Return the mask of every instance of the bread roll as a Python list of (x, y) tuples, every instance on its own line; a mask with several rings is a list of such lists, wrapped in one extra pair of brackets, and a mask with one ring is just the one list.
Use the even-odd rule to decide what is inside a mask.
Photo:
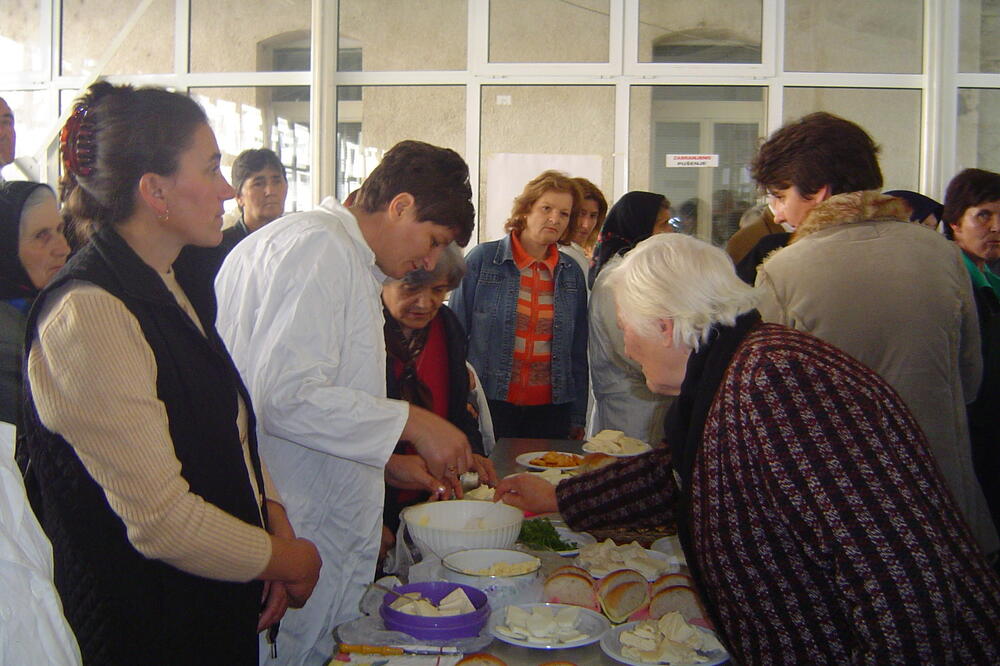
[(543, 588), (543, 600), (552, 603), (560, 603), (578, 606), (597, 611), (599, 607), (593, 584), (593, 579), (579, 574), (566, 572), (555, 574), (546, 579)]
[(619, 461), (617, 457), (598, 452), (585, 455), (580, 462), (577, 468), (577, 473), (584, 473), (596, 470)]
[(671, 586), (677, 585), (689, 587), (693, 589), (694, 587), (693, 579), (688, 575), (680, 573), (668, 573), (662, 575), (653, 582), (650, 589), (651, 596), (655, 596), (659, 592), (664, 589)]
[(603, 593), (599, 595), (601, 606), (606, 616), (614, 623), (620, 623), (625, 621), (634, 613), (648, 606), (650, 600), (649, 595), (648, 584), (644, 579), (640, 582), (631, 580), (611, 586)]
[(658, 619), (670, 612), (677, 611), (689, 622), (694, 619), (705, 617), (705, 611), (693, 588), (681, 585), (675, 585), (664, 588), (654, 595), (650, 603), (650, 618)]

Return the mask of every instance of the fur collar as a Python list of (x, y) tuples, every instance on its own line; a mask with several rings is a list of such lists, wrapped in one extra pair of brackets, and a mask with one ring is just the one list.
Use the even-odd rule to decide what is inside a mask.
[(909, 222), (910, 207), (901, 199), (883, 194), (876, 190), (844, 193), (833, 196), (817, 205), (807, 216), (791, 237), (790, 244), (815, 232), (848, 224), (872, 221), (886, 221)]

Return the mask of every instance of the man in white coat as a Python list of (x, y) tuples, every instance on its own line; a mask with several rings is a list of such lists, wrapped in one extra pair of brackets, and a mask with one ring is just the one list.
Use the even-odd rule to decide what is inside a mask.
[[(360, 615), (359, 602), (374, 573), (381, 533), (384, 481), (401, 487), (425, 489), (442, 496), (460, 495), (458, 476), (475, 466), (468, 443), (460, 430), (431, 412), (401, 401), (387, 399), (381, 287), (386, 278), (399, 278), (415, 268), (432, 269), (444, 248), (452, 241), (466, 245), (475, 221), (467, 165), (455, 151), (407, 140), (392, 148), (364, 183), (350, 209), (327, 197), (317, 210), (282, 217), (247, 238), (229, 254), (216, 279), (219, 310), (217, 325), (250, 390), (257, 415), (260, 450), (281, 493), (296, 533), (315, 542), (325, 562), (312, 598), (304, 608), (286, 613), (277, 642), (278, 664), (325, 664), (333, 654), (332, 627)], [(393, 449), (400, 438), (413, 442), (420, 456), (392, 456)], [(269, 651), (262, 642), (261, 662), (276, 663), (265, 658)]]

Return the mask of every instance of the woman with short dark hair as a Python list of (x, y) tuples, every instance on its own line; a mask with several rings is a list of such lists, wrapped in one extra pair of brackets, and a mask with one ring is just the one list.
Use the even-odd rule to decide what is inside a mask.
[[(975, 399), (967, 407), (973, 464), (987, 501), (994, 523), (1000, 532), (1000, 277), (989, 268), (989, 263), (1000, 259), (1000, 174), (979, 169), (966, 169), (953, 178), (947, 187), (944, 208), (945, 235), (955, 241), (962, 251), (963, 260), (971, 280), (979, 320), (983, 360), (982, 381)], [(994, 565), (1000, 571), (1000, 560)]]

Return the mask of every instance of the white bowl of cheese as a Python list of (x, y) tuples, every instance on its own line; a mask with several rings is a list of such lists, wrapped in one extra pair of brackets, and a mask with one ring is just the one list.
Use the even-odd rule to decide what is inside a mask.
[(542, 588), (539, 578), (541, 560), (533, 555), (515, 550), (484, 548), (459, 551), (446, 556), (442, 561), (444, 577), (448, 581), (472, 586), (485, 592), (492, 607), (496, 608), (515, 603), (527, 603), (540, 600)]

